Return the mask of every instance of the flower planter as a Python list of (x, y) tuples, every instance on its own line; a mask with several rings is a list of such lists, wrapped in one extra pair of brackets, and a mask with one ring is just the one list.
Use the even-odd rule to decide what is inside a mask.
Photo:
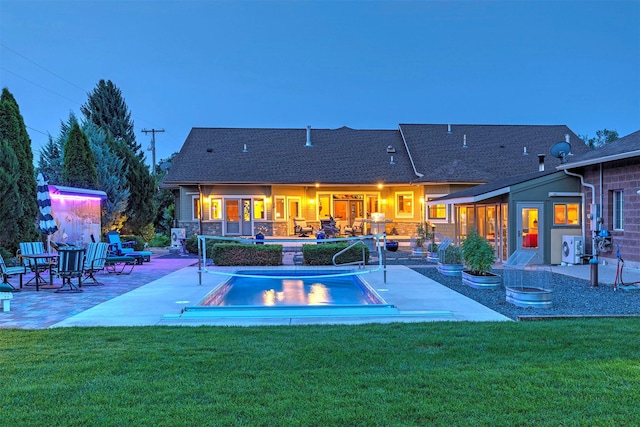
[(412, 255), (417, 256), (424, 256), (425, 252), (425, 249), (421, 247), (414, 247), (412, 250)]
[(478, 289), (496, 289), (501, 287), (502, 281), (502, 277), (499, 275), (493, 273), (489, 273), (485, 275), (474, 275), (467, 271), (462, 271), (462, 282), (467, 285), (473, 288)]
[(399, 243), (396, 241), (387, 241), (386, 244), (386, 250), (391, 252), (395, 252), (397, 251), (399, 247)]
[(464, 266), (463, 264), (448, 264), (438, 263), (437, 269), (442, 275), (457, 277), (461, 276)]
[(439, 259), (438, 253), (436, 252), (427, 252), (427, 257), (426, 257), (429, 262), (437, 262)]
[(548, 308), (552, 308), (552, 291), (533, 287), (522, 287), (514, 288), (506, 287), (506, 301), (519, 307)]

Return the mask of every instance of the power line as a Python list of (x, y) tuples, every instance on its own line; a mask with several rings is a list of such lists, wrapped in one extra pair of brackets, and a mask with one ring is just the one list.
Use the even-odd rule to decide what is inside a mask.
[(75, 104), (80, 105), (82, 104), (78, 102), (58, 93), (47, 88), (22, 76), (9, 70), (4, 67), (0, 67), (2, 70), (13, 75), (26, 81), (49, 92), (69, 101), (73, 102)]
[(74, 87), (84, 92), (86, 90), (82, 88), (72, 82), (69, 81), (57, 74), (51, 71), (45, 67), (28, 58), (25, 56), (14, 50), (2, 43), (0, 43), (0, 47), (1, 46), (19, 56), (35, 65), (51, 74)]

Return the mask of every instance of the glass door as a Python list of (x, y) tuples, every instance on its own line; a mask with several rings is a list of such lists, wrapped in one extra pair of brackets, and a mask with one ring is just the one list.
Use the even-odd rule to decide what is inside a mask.
[(288, 222), (288, 234), (291, 235), (295, 234), (294, 227), (295, 226), (294, 221), (294, 217), (301, 217), (301, 201), (300, 197), (287, 197), (287, 204), (288, 210), (287, 214)]
[(538, 231), (544, 228), (542, 223), (543, 219), (543, 203), (517, 203), (517, 244), (516, 249), (528, 251), (534, 251), (537, 253), (536, 258), (539, 258), (539, 262), (543, 262), (543, 234)]
[(236, 199), (225, 199), (225, 227), (227, 235), (240, 235), (240, 200)]

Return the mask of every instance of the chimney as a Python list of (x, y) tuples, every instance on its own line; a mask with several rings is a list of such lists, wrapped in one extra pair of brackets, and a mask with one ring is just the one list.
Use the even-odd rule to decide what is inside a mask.
[(312, 147), (311, 136), (311, 126), (309, 125), (307, 125), (307, 138), (305, 146), (310, 147)]
[(538, 170), (541, 172), (545, 170), (544, 161), (545, 155), (543, 154), (538, 154), (539, 163)]

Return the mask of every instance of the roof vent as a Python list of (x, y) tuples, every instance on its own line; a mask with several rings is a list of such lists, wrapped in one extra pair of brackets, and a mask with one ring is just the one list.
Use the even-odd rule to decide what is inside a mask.
[(538, 154), (539, 165), (538, 166), (538, 170), (541, 172), (545, 170), (544, 160), (545, 156), (544, 154)]
[(213, 148), (209, 147), (205, 150), (209, 153), (212, 153), (214, 151)]
[(392, 154), (390, 157), (390, 165), (395, 165), (394, 157)]
[(451, 126), (449, 123), (447, 126), (447, 133), (450, 134), (452, 133)]
[(463, 139), (463, 148), (466, 148), (464, 149), (468, 148), (466, 138), (466, 134), (464, 134)]
[(244, 143), (243, 150), (243, 151), (241, 152), (246, 153), (248, 152), (247, 147), (246, 143), (245, 145)]
[(396, 149), (392, 146), (390, 144), (387, 148), (387, 153), (390, 154), (394, 154), (396, 153)]
[(570, 136), (569, 134), (565, 134), (565, 142), (570, 143)]
[(307, 125), (307, 137), (305, 146), (310, 147), (312, 147), (311, 136), (311, 126), (309, 125)]
[(528, 154), (526, 146), (524, 146), (523, 151), (523, 156), (527, 156), (529, 153)]

